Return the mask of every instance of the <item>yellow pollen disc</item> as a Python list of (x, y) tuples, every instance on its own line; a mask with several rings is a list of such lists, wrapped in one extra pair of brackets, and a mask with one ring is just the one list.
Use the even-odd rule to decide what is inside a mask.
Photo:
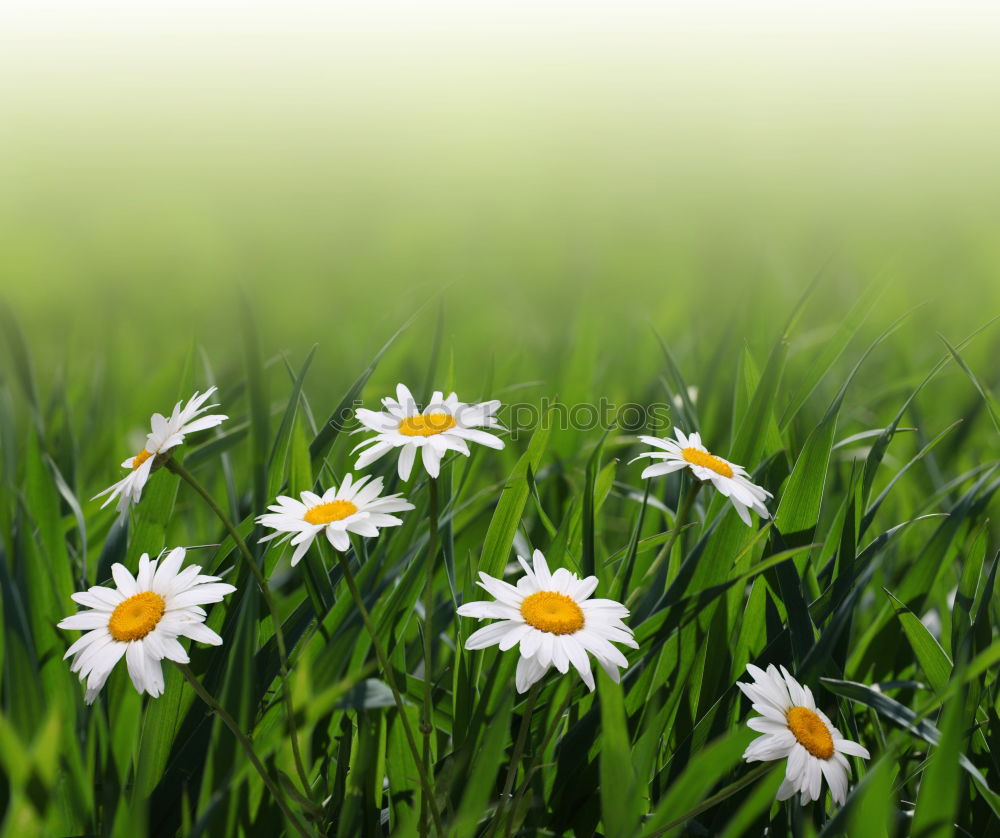
[(314, 525), (323, 525), (345, 519), (359, 510), (353, 502), (341, 500), (336, 500), (315, 506), (307, 510), (304, 516), (305, 521)]
[(579, 605), (571, 598), (565, 595), (553, 592), (539, 592), (528, 596), (522, 602), (520, 609), (525, 622), (541, 631), (558, 635), (573, 634), (584, 627), (584, 615)]
[(786, 717), (788, 727), (800, 744), (813, 756), (820, 759), (827, 760), (833, 756), (834, 750), (833, 739), (828, 727), (816, 713), (804, 707), (794, 706), (787, 712)]
[(684, 459), (688, 462), (701, 467), (706, 468), (718, 474), (727, 478), (732, 478), (734, 473), (729, 464), (717, 457), (709, 453), (693, 447), (681, 448), (681, 453)]
[(113, 612), (109, 621), (109, 632), (114, 640), (121, 642), (139, 640), (153, 631), (165, 612), (165, 601), (161, 596), (153, 592), (144, 592), (133, 596), (120, 603)]
[(132, 468), (133, 471), (137, 470), (146, 460), (153, 456), (150, 452), (143, 448), (133, 459)]
[(443, 413), (433, 413), (416, 416), (402, 420), (399, 425), (398, 432), (403, 435), (427, 437), (442, 433), (456, 427), (456, 422), (451, 415)]

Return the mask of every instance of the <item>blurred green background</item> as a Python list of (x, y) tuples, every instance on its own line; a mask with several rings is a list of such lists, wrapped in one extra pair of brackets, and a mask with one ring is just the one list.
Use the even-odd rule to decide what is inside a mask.
[[(109, 366), (123, 382), (181, 363), (194, 339), (218, 367), (238, 362), (241, 287), (258, 311), (265, 355), (321, 344), (313, 375), (338, 393), (407, 316), (428, 299), (443, 299), (458, 384), (476, 389), (493, 359), (509, 382), (542, 380), (548, 390), (565, 388), (566, 361), (587, 337), (594, 386), (619, 399), (657, 370), (661, 359), (649, 326), (660, 329), (696, 379), (724, 329), (767, 347), (802, 288), (819, 272), (826, 276), (811, 314), (817, 327), (832, 326), (871, 280), (888, 284), (871, 329), (922, 303), (906, 333), (918, 360), (939, 356), (938, 330), (957, 340), (1000, 309), (1000, 53), (1000, 14), (983, 4), (675, 4), (485, 5), (471, 9), (452, 4), (177, 4), (156, 11), (100, 1), (93, 5), (11, 4), (0, 27), (0, 288), (27, 332), (41, 375), (82, 380)], [(374, 379), (381, 388), (409, 368), (419, 371), (432, 334), (436, 301), (397, 351), (395, 369)]]

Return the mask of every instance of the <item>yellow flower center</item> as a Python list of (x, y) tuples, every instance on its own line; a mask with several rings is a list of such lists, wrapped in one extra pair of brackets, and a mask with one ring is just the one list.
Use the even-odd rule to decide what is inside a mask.
[(455, 419), (451, 415), (444, 413), (433, 413), (420, 415), (408, 418), (401, 421), (398, 428), (399, 433), (406, 436), (416, 436), (427, 437), (441, 433), (456, 427)]
[(734, 473), (729, 464), (707, 452), (693, 447), (681, 448), (681, 453), (684, 459), (691, 464), (706, 468), (718, 474), (727, 478), (732, 478)]
[(552, 592), (539, 592), (528, 596), (522, 602), (520, 609), (525, 622), (542, 631), (558, 635), (573, 634), (584, 627), (584, 615), (578, 604), (571, 598), (563, 594)]
[(109, 621), (109, 632), (115, 641), (126, 642), (142, 639), (153, 630), (165, 613), (165, 601), (161, 596), (153, 592), (143, 592), (126, 599), (115, 608)]
[(794, 706), (785, 714), (788, 727), (800, 744), (813, 756), (820, 759), (827, 760), (833, 756), (834, 750), (833, 739), (828, 727), (816, 713), (804, 707)]
[(133, 458), (132, 469), (134, 471), (138, 469), (146, 460), (153, 456), (151, 453), (144, 448)]
[(305, 521), (314, 525), (324, 525), (344, 519), (356, 513), (358, 509), (353, 502), (341, 500), (336, 500), (315, 506), (307, 510), (304, 516)]

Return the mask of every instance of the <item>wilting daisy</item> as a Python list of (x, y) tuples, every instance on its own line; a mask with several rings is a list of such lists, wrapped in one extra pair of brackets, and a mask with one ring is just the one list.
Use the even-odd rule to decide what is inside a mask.
[(465, 648), (469, 650), (483, 649), (498, 643), (502, 652), (520, 644), (520, 654), (515, 679), (518, 692), (524, 693), (554, 665), (560, 673), (566, 673), (571, 663), (591, 691), (595, 688), (588, 655), (592, 655), (611, 678), (617, 682), (620, 678), (619, 668), (628, 667), (627, 659), (612, 643), (619, 643), (638, 649), (632, 631), (621, 620), (630, 613), (624, 606), (614, 600), (589, 598), (599, 584), (596, 575), (581, 579), (563, 567), (550, 572), (543, 554), (535, 549), (533, 556), (533, 570), (521, 556), (517, 558), (526, 573), (515, 586), (481, 572), (479, 584), (497, 600), (465, 603), (456, 612), (461, 616), (500, 620), (476, 630), (467, 640)]
[(130, 470), (127, 476), (96, 496), (109, 495), (102, 508), (108, 505), (115, 497), (119, 497), (117, 508), (121, 514), (127, 513), (130, 504), (138, 503), (144, 486), (151, 472), (161, 465), (167, 452), (183, 442), (186, 434), (218, 426), (229, 417), (219, 414), (199, 416), (216, 405), (204, 405), (217, 388), (213, 387), (202, 394), (197, 393), (185, 404), (178, 402), (169, 418), (157, 413), (151, 417), (151, 431), (143, 448), (136, 455), (121, 463), (122, 467)]
[(844, 739), (825, 714), (819, 710), (808, 687), (803, 687), (782, 666), (780, 671), (772, 664), (765, 671), (749, 663), (746, 668), (754, 679), (754, 684), (738, 682), (738, 686), (751, 701), (754, 710), (762, 715), (748, 719), (748, 727), (764, 734), (749, 745), (743, 756), (748, 762), (787, 759), (785, 778), (777, 793), (777, 800), (786, 800), (799, 791), (802, 805), (821, 798), (821, 778), (826, 777), (835, 804), (844, 804), (851, 768), (844, 754), (869, 759), (868, 749), (852, 741)]
[(700, 434), (696, 433), (687, 436), (675, 427), (676, 439), (640, 436), (641, 441), (658, 449), (641, 454), (630, 462), (645, 457), (664, 461), (646, 467), (641, 474), (642, 478), (651, 478), (688, 468), (697, 479), (711, 482), (718, 491), (730, 500), (740, 517), (749, 527), (752, 523), (748, 510), (752, 509), (763, 518), (771, 517), (764, 503), (772, 494), (751, 482), (745, 469), (709, 452), (701, 442)]
[(391, 513), (411, 510), (415, 507), (399, 494), (380, 496), (383, 486), (382, 476), (372, 480), (366, 475), (355, 482), (351, 474), (346, 474), (341, 485), (330, 488), (321, 496), (309, 491), (301, 492), (301, 502), (286, 496), (278, 496), (277, 504), (267, 507), (272, 511), (257, 518), (257, 523), (277, 531), (261, 539), (262, 543), (286, 533), (284, 540), (296, 546), (291, 562), (292, 567), (297, 564), (318, 534), (324, 532), (333, 548), (343, 552), (350, 548), (349, 532), (370, 538), (377, 536), (380, 528), (401, 525), (403, 521)]
[(162, 693), (164, 682), (160, 661), (164, 659), (186, 664), (189, 657), (177, 638), (185, 637), (211, 645), (221, 645), (223, 639), (204, 624), (206, 613), (202, 605), (218, 602), (237, 589), (216, 577), (200, 575), (201, 567), (194, 564), (180, 570), (186, 550), (176, 547), (159, 563), (142, 554), (135, 579), (122, 564), (114, 564), (111, 571), (117, 588), (95, 586), (84, 592), (72, 594), (72, 600), (89, 609), (59, 621), (58, 628), (87, 631), (67, 651), (65, 657), (75, 656), (71, 668), (87, 686), (85, 701), (89, 704), (94, 701), (118, 661), (124, 656), (130, 677), (137, 691), (156, 697)]
[(355, 413), (357, 419), (368, 429), (376, 431), (376, 435), (359, 444), (354, 450), (366, 449), (358, 457), (355, 469), (364, 468), (394, 448), (399, 448), (398, 473), (401, 480), (409, 480), (416, 454), (419, 449), (426, 472), (434, 479), (439, 475), (441, 457), (450, 449), (469, 456), (468, 442), (478, 443), (494, 449), (503, 449), (503, 441), (479, 428), (502, 429), (494, 415), (501, 403), (496, 400), (472, 404), (460, 402), (454, 392), (445, 399), (441, 391), (435, 391), (428, 406), (421, 412), (406, 385), (398, 384), (396, 400), (388, 396), (381, 401), (387, 410), (380, 412), (359, 408)]

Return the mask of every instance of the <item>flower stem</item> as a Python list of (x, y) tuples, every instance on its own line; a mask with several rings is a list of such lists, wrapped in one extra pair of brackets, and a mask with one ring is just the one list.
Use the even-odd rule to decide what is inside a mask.
[(242, 731), (234, 719), (204, 687), (194, 675), (186, 664), (176, 663), (178, 668), (204, 703), (222, 720), (240, 744), (251, 762), (285, 816), (289, 820), (299, 833), (307, 838), (312, 834), (299, 820), (290, 809), (284, 796), (274, 779), (270, 776), (257, 756), (249, 739)]
[(429, 809), (437, 831), (440, 836), (444, 834), (436, 801), (432, 794), (432, 787), (427, 776), (416, 741), (406, 713), (404, 703), (387, 656), (378, 638), (374, 624), (358, 589), (346, 557), (341, 551), (335, 551), (344, 579), (371, 639), (377, 659), (392, 693), (400, 718), (408, 745), (417, 767), (422, 789), (422, 798), (428, 800)]
[(702, 485), (702, 481), (693, 480), (675, 517), (674, 524), (669, 540), (651, 564), (643, 578), (626, 600), (625, 605), (631, 610), (640, 596), (645, 590), (649, 582), (651, 582), (662, 565), (669, 557), (682, 530), (687, 523), (697, 495)]
[(279, 670), (282, 682), (282, 694), (285, 708), (286, 724), (297, 772), (306, 798), (311, 800), (312, 788), (303, 761), (299, 744), (292, 696), (288, 678), (288, 656), (279, 613), (269, 590), (267, 582), (246, 543), (222, 508), (196, 478), (172, 457), (164, 464), (167, 469), (177, 475), (196, 491), (217, 516), (234, 541), (246, 565), (255, 578), (271, 617), (279, 660)]
[(512, 793), (518, 769), (524, 750), (530, 728), (531, 717), (539, 694), (543, 685), (540, 678), (530, 689), (522, 716), (517, 740), (509, 764), (503, 792), (488, 835), (492, 838), (496, 833), (504, 817), (506, 804)]
[[(426, 562), (426, 576), (423, 594), (424, 626), (423, 636), (424, 654), (424, 675), (423, 708), (421, 724), (421, 731), (423, 735), (423, 771), (431, 784), (431, 797), (433, 793), (433, 778), (431, 750), (433, 727), (432, 679), (433, 675), (432, 659), (433, 649), (433, 585), (436, 557), (438, 549), (438, 487), (436, 478), (428, 478), (429, 504), (429, 538)], [(422, 836), (426, 836), (428, 829), (427, 809), (425, 804), (430, 798), (425, 794), (421, 807), (420, 830)]]
[[(571, 703), (575, 690), (572, 684), (563, 702), (555, 715), (551, 724), (535, 753), (525, 773), (524, 778), (515, 795), (511, 806), (512, 818), (520, 808), (521, 801), (529, 785), (531, 777), (538, 768), (549, 743), (556, 732)], [(506, 834), (510, 835), (511, 823), (508, 823)]]

